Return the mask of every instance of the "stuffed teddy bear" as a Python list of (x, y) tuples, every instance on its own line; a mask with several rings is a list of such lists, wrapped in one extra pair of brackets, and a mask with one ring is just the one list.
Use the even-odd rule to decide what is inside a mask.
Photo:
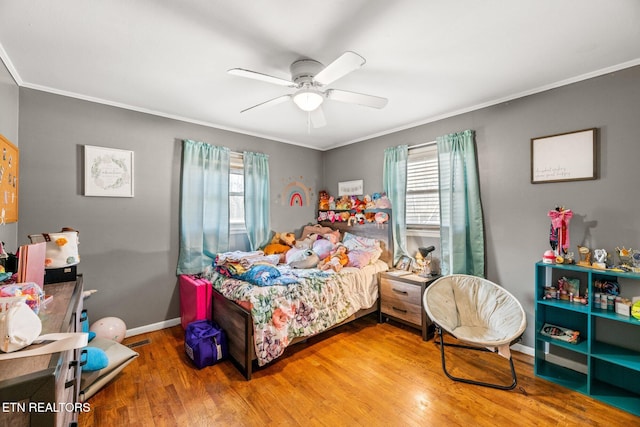
[(319, 192), (319, 210), (328, 210), (329, 208), (329, 195), (327, 191), (323, 190)]
[(344, 194), (336, 203), (336, 209), (339, 210), (349, 210), (351, 207), (351, 201), (349, 197), (345, 195)]
[(284, 254), (295, 245), (295, 233), (275, 233), (275, 234), (270, 243), (266, 245), (263, 249), (264, 255), (280, 254), (280, 262), (284, 262)]

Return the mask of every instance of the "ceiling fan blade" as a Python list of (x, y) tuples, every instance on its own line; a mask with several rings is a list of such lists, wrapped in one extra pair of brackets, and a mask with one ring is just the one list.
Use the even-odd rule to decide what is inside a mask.
[(323, 111), (321, 107), (319, 107), (309, 113), (311, 123), (314, 128), (320, 128), (326, 126), (326, 119)]
[(291, 99), (291, 95), (284, 95), (261, 103), (245, 109), (240, 112), (242, 113), (254, 109), (262, 108), (277, 105), (287, 101)]
[(361, 67), (366, 61), (363, 57), (351, 51), (347, 51), (314, 76), (314, 81), (322, 85), (327, 85), (337, 80), (347, 74)]
[(290, 80), (285, 79), (261, 73), (253, 71), (240, 68), (234, 68), (227, 71), (232, 75), (258, 80), (283, 86), (294, 87), (297, 85)]
[(332, 100), (349, 103), (357, 104), (380, 109), (386, 106), (388, 102), (387, 98), (380, 97), (335, 89), (328, 89), (326, 93), (327, 98)]

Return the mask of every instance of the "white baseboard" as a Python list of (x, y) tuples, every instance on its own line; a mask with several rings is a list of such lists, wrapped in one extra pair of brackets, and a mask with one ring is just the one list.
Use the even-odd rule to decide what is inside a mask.
[(523, 344), (515, 344), (510, 347), (512, 350), (526, 354), (530, 356), (534, 356), (535, 354), (534, 348), (522, 345)]
[(129, 337), (134, 336), (167, 328), (175, 326), (181, 323), (181, 318), (175, 318), (152, 324), (139, 327), (127, 330), (125, 337)]

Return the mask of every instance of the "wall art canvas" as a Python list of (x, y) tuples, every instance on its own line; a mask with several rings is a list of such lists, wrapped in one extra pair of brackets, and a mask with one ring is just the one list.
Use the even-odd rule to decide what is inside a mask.
[(121, 197), (134, 197), (134, 151), (85, 145), (84, 148), (84, 168), (85, 166), (84, 193), (85, 196)]

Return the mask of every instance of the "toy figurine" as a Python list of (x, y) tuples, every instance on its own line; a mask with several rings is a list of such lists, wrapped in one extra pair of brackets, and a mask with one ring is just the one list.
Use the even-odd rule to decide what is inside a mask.
[(606, 269), (606, 264), (605, 262), (607, 258), (607, 253), (605, 249), (595, 249), (594, 252), (594, 257), (595, 261), (592, 263), (592, 267), (600, 269)]

